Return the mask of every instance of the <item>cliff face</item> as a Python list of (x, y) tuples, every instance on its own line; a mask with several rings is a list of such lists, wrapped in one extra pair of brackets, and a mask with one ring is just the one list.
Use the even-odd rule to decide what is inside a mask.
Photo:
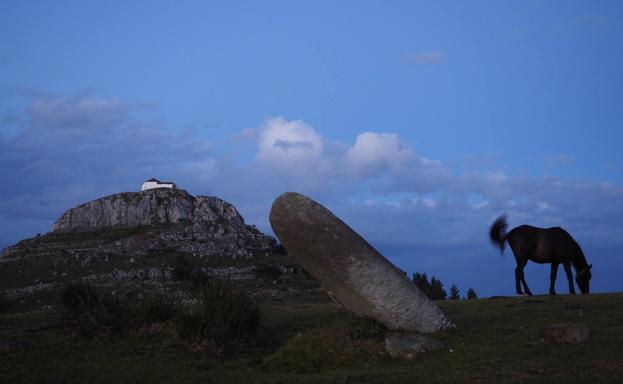
[(231, 227), (238, 229), (245, 229), (244, 221), (234, 206), (218, 198), (211, 196), (199, 196), (195, 197), (180, 189), (159, 188), (139, 192), (115, 194), (80, 205), (64, 213), (54, 224), (53, 232), (71, 232), (90, 231), (108, 227), (125, 228), (163, 224), (190, 223), (204, 223), (225, 222)]

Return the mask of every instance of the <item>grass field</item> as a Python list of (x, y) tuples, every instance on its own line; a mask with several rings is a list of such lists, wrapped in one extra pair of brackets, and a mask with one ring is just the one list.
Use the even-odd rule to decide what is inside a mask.
[[(410, 361), (392, 359), (382, 353), (382, 338), (372, 337), (354, 342), (339, 338), (358, 324), (349, 314), (332, 304), (320, 303), (299, 304), (265, 303), (261, 304), (262, 326), (256, 341), (225, 361), (220, 361), (203, 353), (190, 351), (173, 333), (150, 335), (137, 332), (121, 337), (87, 339), (75, 336), (58, 326), (54, 311), (0, 314), (0, 342), (27, 342), (29, 347), (13, 352), (0, 352), (0, 383), (341, 383), (483, 383), (536, 382), (559, 383), (623, 383), (623, 294), (571, 295), (514, 298), (507, 297), (464, 301), (447, 301), (437, 303), (456, 323), (457, 329), (439, 333), (433, 336), (447, 345), (445, 349), (427, 354)], [(590, 340), (579, 344), (549, 344), (539, 340), (538, 331), (543, 325), (567, 321), (586, 322), (592, 330)]]

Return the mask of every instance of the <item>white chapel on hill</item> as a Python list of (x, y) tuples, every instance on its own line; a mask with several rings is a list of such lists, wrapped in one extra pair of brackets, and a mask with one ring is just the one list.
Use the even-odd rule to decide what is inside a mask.
[(141, 187), (141, 191), (148, 190), (146, 189), (163, 188), (169, 188), (176, 189), (177, 187), (175, 183), (173, 182), (169, 182), (159, 181), (158, 179), (152, 178), (148, 180), (147, 180), (143, 183)]

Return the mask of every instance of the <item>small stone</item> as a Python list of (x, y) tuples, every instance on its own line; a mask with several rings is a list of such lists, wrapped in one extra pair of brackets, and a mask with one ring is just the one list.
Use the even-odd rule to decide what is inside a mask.
[(588, 340), (590, 333), (590, 328), (584, 323), (558, 323), (543, 327), (539, 332), (539, 335), (542, 340), (552, 343), (579, 343)]
[(411, 335), (395, 336), (391, 336), (385, 339), (385, 350), (389, 353), (391, 357), (397, 358), (412, 359), (416, 357), (416, 355), (444, 348), (442, 343), (435, 339), (425, 336), (417, 334), (409, 334)]

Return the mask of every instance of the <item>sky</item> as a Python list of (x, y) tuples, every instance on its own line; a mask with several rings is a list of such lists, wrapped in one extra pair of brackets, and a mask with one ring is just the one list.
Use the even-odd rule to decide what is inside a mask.
[[(267, 217), (273, 200), (286, 190), (306, 194), (334, 212), (395, 264), (410, 274), (417, 271), (440, 278), (447, 288), (455, 283), (464, 295), (472, 287), (481, 296), (514, 294), (514, 258), (509, 249), (503, 257), (487, 238), (490, 225), (500, 215), (507, 212), (510, 225), (563, 226), (580, 243), (592, 268), (591, 292), (623, 291), (623, 154), (623, 4), (619, 1), (311, 1), (179, 1), (43, 1), (31, 2), (7, 0), (0, 2), (0, 247), (48, 231), (63, 212), (79, 204), (114, 193), (139, 190), (142, 182), (153, 177), (174, 182), (194, 195), (215, 195), (235, 205), (247, 222), (272, 235)], [(550, 266), (528, 263), (525, 278), (534, 293), (547, 293)], [(567, 282), (561, 269), (556, 291), (567, 293)]]

